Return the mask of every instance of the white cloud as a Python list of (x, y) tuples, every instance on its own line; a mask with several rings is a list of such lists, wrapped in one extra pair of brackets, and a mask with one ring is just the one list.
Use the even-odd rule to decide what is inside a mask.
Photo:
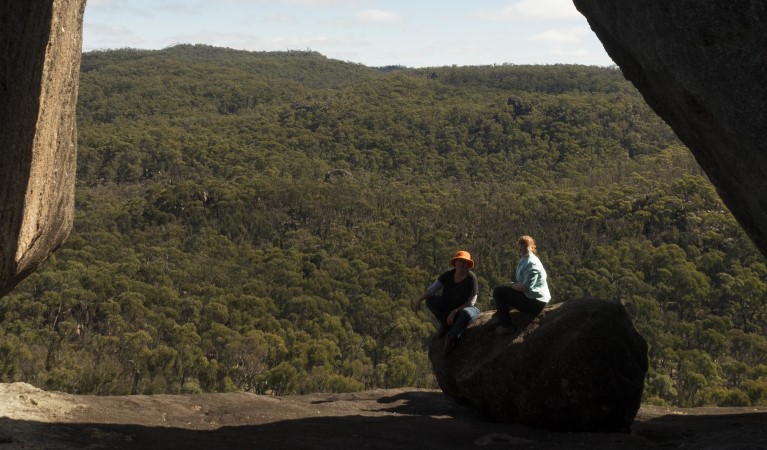
[(161, 9), (143, 4), (139, 1), (135, 2), (126, 1), (120, 2), (112, 0), (88, 0), (85, 12), (85, 20), (87, 20), (93, 15), (101, 17), (117, 17), (123, 20), (128, 21), (133, 18), (138, 17), (151, 17), (155, 15), (155, 10)]
[(268, 44), (271, 48), (280, 49), (300, 49), (322, 47), (331, 42), (331, 39), (325, 36), (317, 36), (313, 37), (291, 38), (276, 37), (269, 39)]
[(577, 43), (581, 42), (584, 36), (590, 35), (590, 30), (585, 27), (573, 27), (575, 28), (557, 29), (549, 29), (525, 39), (529, 41), (545, 42), (562, 43)]
[(495, 13), (488, 15), (488, 13), (482, 14), (487, 18), (492, 18), (496, 20), (523, 19), (545, 20), (552, 19), (569, 19), (582, 18), (582, 16), (577, 10), (571, 0), (519, 0), (501, 9), (500, 13)]
[(395, 24), (402, 22), (402, 18), (395, 13), (387, 11), (374, 9), (372, 10), (366, 10), (355, 13), (355, 17), (359, 22), (366, 23)]
[(295, 16), (290, 14), (282, 14), (276, 13), (274, 14), (270, 14), (266, 16), (263, 20), (264, 22), (271, 23), (290, 24), (294, 24), (299, 23), (299, 19)]
[(370, 0), (208, 0), (208, 3), (213, 4), (217, 3), (232, 4), (241, 4), (246, 5), (255, 4), (272, 6), (287, 5), (321, 8), (328, 7), (338, 7), (361, 6), (370, 3)]
[(99, 23), (90, 23), (86, 32), (97, 37), (90, 40), (87, 46), (84, 44), (84, 50), (90, 50), (108, 48), (137, 47), (145, 43), (144, 39), (127, 29), (121, 26), (116, 26)]
[(151, 5), (151, 9), (157, 14), (162, 12), (167, 13), (171, 16), (181, 15), (194, 16), (204, 14), (204, 12), (209, 5), (203, 3), (191, 2), (164, 2)]
[(583, 48), (568, 49), (558, 48), (553, 48), (549, 53), (553, 55), (567, 57), (581, 58), (591, 56), (589, 51)]

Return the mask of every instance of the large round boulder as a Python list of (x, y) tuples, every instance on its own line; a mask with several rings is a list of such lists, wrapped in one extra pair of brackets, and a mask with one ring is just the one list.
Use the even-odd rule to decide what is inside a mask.
[(439, 385), (445, 394), (462, 403), (470, 404), (490, 420), (567, 431), (628, 431), (639, 409), (648, 363), (646, 342), (635, 329), (623, 306), (615, 302), (597, 299), (583, 299), (547, 306), (539, 316), (531, 317), (517, 312), (511, 314), (517, 330), (508, 334), (497, 334), (491, 312), (484, 312), (469, 326), (457, 347), (445, 356), (444, 348), (445, 338), (433, 338), (429, 354)]

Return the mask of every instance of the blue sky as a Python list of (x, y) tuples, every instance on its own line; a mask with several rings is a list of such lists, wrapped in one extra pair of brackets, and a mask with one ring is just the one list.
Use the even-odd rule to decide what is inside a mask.
[(85, 13), (83, 51), (122, 48), (160, 49), (179, 43), (205, 44), (254, 51), (314, 50), (330, 58), (373, 66), (400, 65), (410, 67), (427, 67), (457, 65), (520, 64), (553, 64), (560, 63), (610, 66), (614, 64), (590, 28), (585, 18), (576, 11), (571, 0), (482, 0), (473, 2), (461, 0), (97, 0), (88, 0)]

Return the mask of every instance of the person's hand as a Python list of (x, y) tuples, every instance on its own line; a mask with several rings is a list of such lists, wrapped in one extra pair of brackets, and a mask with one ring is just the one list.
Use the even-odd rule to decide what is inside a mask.
[(451, 326), (454, 324), (455, 318), (457, 314), (457, 310), (453, 309), (449, 314), (446, 321), (449, 326)]
[(413, 310), (416, 314), (419, 311), (422, 299), (417, 299), (413, 306)]

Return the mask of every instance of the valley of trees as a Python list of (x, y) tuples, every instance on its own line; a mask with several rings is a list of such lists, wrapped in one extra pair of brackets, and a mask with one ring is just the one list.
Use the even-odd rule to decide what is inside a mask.
[(182, 45), (158, 51), (116, 50), (83, 54), (78, 115), (79, 144), (75, 227), (67, 242), (45, 265), (0, 301), (0, 382), (25, 381), (45, 389), (99, 395), (245, 391), (276, 395), (402, 387), (436, 388), (426, 349), (435, 327), (427, 310), (413, 314), (411, 303), (446, 266), (455, 250), (468, 249), (475, 259), (482, 311), (491, 310), (491, 288), (509, 281), (517, 261), (514, 239), (521, 234), (534, 235), (549, 275), (554, 302), (599, 297), (624, 304), (649, 346), (650, 365), (643, 402), (684, 407), (767, 405), (767, 264), (724, 206), (691, 155), (616, 68), (565, 65), (411, 68), (374, 68), (328, 59), (314, 52), (255, 53), (203, 46)]

